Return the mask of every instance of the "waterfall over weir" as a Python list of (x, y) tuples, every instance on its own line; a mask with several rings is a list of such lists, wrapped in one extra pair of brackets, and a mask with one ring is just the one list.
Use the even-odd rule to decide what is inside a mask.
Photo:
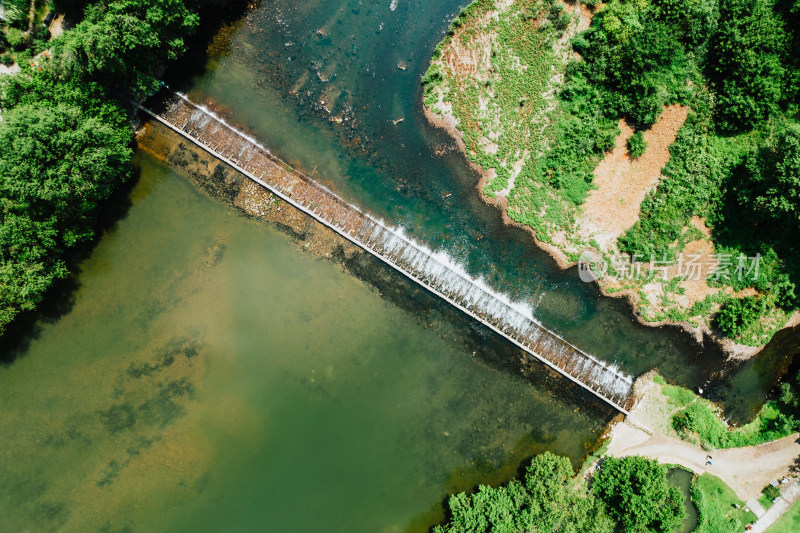
[(193, 103), (184, 95), (164, 89), (156, 112), (140, 106), (141, 111), (233, 167), (283, 200), (297, 208), (479, 321), (566, 377), (626, 414), (632, 400), (633, 379), (614, 367), (583, 352), (543, 326), (534, 319), (530, 307), (511, 301), (507, 296), (493, 290), (480, 280), (474, 279), (443, 252), (435, 252), (405, 235), (402, 231), (374, 218), (347, 202), (319, 183), (289, 167), (255, 139), (236, 129), (205, 107)]

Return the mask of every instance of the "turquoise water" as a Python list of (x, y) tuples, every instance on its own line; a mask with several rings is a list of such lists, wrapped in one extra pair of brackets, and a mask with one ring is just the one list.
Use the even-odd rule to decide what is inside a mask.
[(606, 419), (567, 397), (554, 397), (552, 390), (486, 364), (457, 340), (471, 334), (448, 321), (403, 310), (335, 263), (302, 251), (303, 244), (266, 224), (244, 218), (199, 191), (167, 167), (140, 154), (141, 175), (127, 213), (82, 264), (70, 311), (58, 319), (44, 322), (16, 361), (0, 368), (0, 529), (4, 531), (344, 531), (422, 531), (442, 517), (445, 494), (511, 478), (521, 461), (542, 450), (553, 450), (578, 460), (594, 442)]
[[(477, 176), (471, 172), (447, 135), (429, 126), (421, 112), (420, 77), (435, 46), (464, 1), (400, 0), (392, 12), (391, 4), (348, 0), (297, 3), (287, 0), (276, 0), (262, 3), (219, 34), (209, 47), (211, 59), (174, 71), (174, 84), (200, 102), (210, 98), (235, 122), (246, 127), (290, 163), (331, 184), (353, 202), (394, 223), (433, 247), (444, 249), (472, 273), (536, 308), (536, 317), (579, 347), (636, 375), (657, 367), (670, 381), (710, 390), (720, 370), (731, 366), (711, 341), (702, 346), (679, 328), (649, 328), (636, 323), (625, 301), (599, 297), (595, 287), (581, 282), (574, 271), (560, 272), (549, 257), (536, 249), (527, 233), (503, 225), (498, 210), (483, 203), (476, 192)], [(758, 403), (766, 390), (760, 387), (743, 402)], [(775, 374), (767, 371), (762, 381), (772, 383)]]

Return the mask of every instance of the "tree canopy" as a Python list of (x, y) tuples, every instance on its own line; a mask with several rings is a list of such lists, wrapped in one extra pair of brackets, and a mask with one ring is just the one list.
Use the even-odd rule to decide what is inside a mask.
[(513, 480), (507, 484), (496, 488), (481, 485), (474, 494), (460, 493), (449, 498), (450, 519), (445, 525), (435, 527), (434, 533), (467, 533), (490, 532), (506, 533), (535, 532), (599, 533), (619, 530), (634, 532), (672, 532), (684, 516), (683, 498), (679, 490), (668, 485), (665, 468), (654, 461), (641, 457), (632, 457), (621, 459), (607, 458), (592, 481), (592, 491), (588, 491), (582, 478), (576, 478), (568, 459), (547, 452), (535, 457), (527, 468), (522, 480)]
[(165, 62), (174, 58), (184, 50), (183, 38), (197, 26), (196, 0), (119, 0), (88, 4), (85, 19), (52, 44), (52, 59), (39, 58), (34, 68), (24, 61), (20, 73), (0, 79), (0, 290), (0, 333), (19, 312), (35, 309), (54, 280), (68, 275), (65, 255), (69, 249), (93, 237), (99, 206), (131, 176), (132, 132), (128, 112), (130, 95), (141, 96), (154, 87), (154, 76)]
[(666, 477), (666, 468), (653, 460), (638, 456), (619, 459), (611, 457), (604, 459), (600, 472), (594, 477), (592, 489), (607, 505), (610, 513), (618, 522), (619, 530), (629, 533), (670, 533), (676, 529), (685, 515), (683, 504), (683, 497), (679, 489), (669, 486)]
[(756, 219), (769, 224), (782, 224), (795, 230), (800, 229), (800, 124), (789, 120), (783, 120), (778, 123), (773, 132), (763, 145), (756, 148), (747, 158), (740, 173), (740, 182), (737, 186), (739, 203), (753, 214)]
[(777, 110), (783, 93), (785, 68), (781, 61), (786, 37), (781, 23), (774, 11), (772, 0), (719, 0), (720, 16), (717, 30), (712, 37), (707, 71), (718, 96), (716, 113), (720, 127), (727, 131), (751, 128)]
[(84, 20), (55, 44), (53, 65), (55, 74), (63, 79), (86, 79), (99, 81), (108, 86), (118, 88), (123, 87), (140, 96), (154, 89), (155, 80), (152, 76), (155, 68), (165, 61), (177, 58), (185, 49), (184, 37), (193, 31), (199, 22), (196, 12), (197, 0), (162, 0), (155, 2), (148, 0), (120, 0), (112, 3), (99, 2), (86, 7)]

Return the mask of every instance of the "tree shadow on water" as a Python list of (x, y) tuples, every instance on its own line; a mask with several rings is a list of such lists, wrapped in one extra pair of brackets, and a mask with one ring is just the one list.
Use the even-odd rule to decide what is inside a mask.
[(0, 338), (0, 366), (8, 365), (27, 352), (32, 342), (40, 337), (46, 325), (53, 324), (72, 311), (75, 304), (77, 291), (81, 288), (81, 264), (89, 258), (101, 240), (106, 236), (116, 230), (118, 225), (126, 216), (131, 206), (131, 193), (140, 179), (140, 169), (134, 166), (131, 178), (117, 189), (101, 207), (97, 215), (94, 233), (94, 238), (69, 250), (64, 258), (70, 273), (67, 278), (55, 281), (35, 310), (20, 313), (6, 328), (5, 332)]

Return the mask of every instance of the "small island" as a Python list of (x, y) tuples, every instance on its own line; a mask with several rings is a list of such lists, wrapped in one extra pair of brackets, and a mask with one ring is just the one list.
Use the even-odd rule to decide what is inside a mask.
[(425, 111), (431, 122), (451, 132), (482, 177), (478, 188), (485, 199), (500, 206), (507, 221), (529, 229), (538, 243), (564, 268), (580, 262), (582, 278), (597, 280), (605, 294), (629, 297), (639, 320), (650, 325), (680, 324), (702, 338), (710, 335), (732, 355), (742, 358), (755, 354), (780, 329), (796, 322), (799, 254), (792, 233), (800, 221), (800, 124), (798, 120), (800, 12), (789, 3), (764, 0), (621, 1), (566, 4), (558, 0), (477, 0), (461, 12), (438, 47), (423, 79)]

